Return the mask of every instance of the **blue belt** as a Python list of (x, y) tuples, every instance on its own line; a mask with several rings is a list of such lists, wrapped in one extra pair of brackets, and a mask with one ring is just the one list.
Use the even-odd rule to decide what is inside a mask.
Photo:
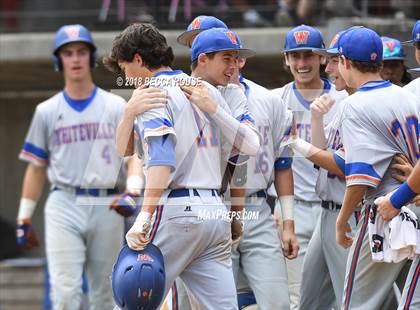
[(261, 190), (248, 196), (249, 197), (265, 198), (267, 198), (267, 194), (265, 190)]
[[(114, 195), (119, 193), (118, 189), (114, 188), (110, 189), (87, 188), (85, 188), (75, 187), (74, 190), (75, 190), (75, 194), (81, 196), (92, 196), (96, 197), (100, 196), (101, 191), (106, 191), (106, 195)], [(54, 191), (57, 190), (65, 190), (58, 187), (54, 187), (52, 190)]]
[[(171, 191), (168, 196), (168, 198), (188, 197), (190, 196), (190, 189), (186, 189), (185, 188), (181, 189), (177, 189), (171, 190)], [(196, 190), (198, 189), (193, 189), (193, 195), (196, 196), (200, 196), (198, 191)], [(212, 196), (217, 197), (217, 191), (213, 189), (212, 190)]]

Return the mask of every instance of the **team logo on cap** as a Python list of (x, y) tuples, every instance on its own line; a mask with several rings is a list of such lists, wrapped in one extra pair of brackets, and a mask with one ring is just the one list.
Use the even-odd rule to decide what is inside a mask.
[(69, 26), (64, 29), (64, 30), (68, 37), (72, 39), (75, 38), (79, 37), (80, 27), (78, 26)]
[(394, 42), (392, 41), (385, 41), (387, 42), (383, 42), (383, 43), (390, 52), (393, 52), (394, 48)]
[(309, 36), (309, 31), (297, 31), (295, 32), (294, 33), (294, 37), (297, 45), (298, 44), (306, 44)]
[(200, 18), (195, 18), (191, 24), (191, 29), (194, 30), (199, 29), (200, 26), (202, 22), (202, 19)]
[(229, 31), (227, 32), (225, 32), (225, 33), (232, 43), (236, 45), (238, 44), (237, 38), (236, 38), (235, 34)]
[(145, 254), (139, 254), (137, 258), (137, 260), (140, 260), (153, 262), (154, 260), (149, 255)]
[(339, 34), (336, 34), (331, 41), (330, 46), (329, 44), (329, 48), (331, 48), (335, 45), (339, 38)]
[(374, 51), (372, 54), (371, 52), (370, 59), (373, 61), (375, 61), (377, 57), (377, 55)]

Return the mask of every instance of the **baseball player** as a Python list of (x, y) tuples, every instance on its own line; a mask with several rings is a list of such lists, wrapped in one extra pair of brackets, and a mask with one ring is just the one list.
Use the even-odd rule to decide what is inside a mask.
[[(153, 78), (153, 85), (163, 88), (168, 94), (168, 102), (164, 108), (147, 111), (137, 118), (147, 152), (146, 161), (146, 184), (142, 209), (135, 223), (126, 236), (127, 243), (131, 248), (138, 249), (151, 242), (159, 247), (165, 257), (166, 281), (165, 295), (178, 275), (182, 278), (203, 308), (219, 307), (229, 309), (237, 309), (235, 289), (230, 258), (231, 234), (230, 230), (231, 224), (228, 218), (221, 216), (226, 209), (217, 193), (221, 183), (220, 162), (220, 133), (241, 151), (249, 155), (254, 155), (259, 146), (244, 140), (248, 132), (240, 123), (228, 114), (226, 104), (218, 91), (207, 84), (195, 91), (188, 92), (189, 87), (184, 89), (189, 101), (178, 85), (180, 79), (192, 80), (180, 71), (171, 71), (170, 66), (173, 59), (172, 49), (166, 45), (166, 40), (153, 26), (145, 24), (133, 24), (125, 29), (114, 41), (112, 53), (106, 60), (113, 68), (119, 66), (127, 77)], [(201, 113), (195, 106), (205, 110), (207, 114)]]
[[(373, 263), (370, 252), (368, 236), (366, 230), (370, 212), (376, 212), (373, 208), (375, 198), (389, 192), (398, 186), (398, 181), (391, 176), (392, 170), (388, 168), (393, 156), (398, 153), (404, 154), (413, 163), (417, 162), (418, 146), (418, 118), (419, 108), (417, 100), (412, 94), (389, 82), (380, 79), (383, 48), (381, 39), (374, 31), (363, 27), (349, 29), (339, 38), (338, 47), (340, 55), (339, 70), (347, 85), (357, 88), (357, 92), (344, 100), (343, 120), (341, 128), (345, 153), (346, 190), (343, 203), (336, 224), (336, 238), (338, 243), (344, 247), (350, 247), (346, 270), (342, 309), (376, 309), (381, 306), (405, 262), (388, 264), (382, 263)], [(347, 234), (352, 231), (348, 222), (357, 205), (363, 200), (361, 217), (354, 240)]]
[[(54, 309), (79, 309), (82, 293), (82, 272), (86, 269), (89, 285), (89, 300), (91, 309), (111, 309), (113, 304), (109, 281), (112, 265), (120, 247), (123, 230), (123, 218), (108, 207), (117, 191), (115, 187), (118, 173), (122, 163), (116, 152), (115, 143), (115, 131), (123, 110), (125, 102), (122, 98), (98, 88), (92, 81), (91, 69), (95, 64), (95, 46), (89, 31), (81, 25), (65, 25), (58, 30), (55, 37), (53, 55), (56, 69), (63, 72), (65, 85), (62, 91), (38, 105), (34, 115), (19, 158), (28, 163), (23, 182), (22, 196), (17, 217), (17, 242), (29, 247), (37, 242), (31, 224), (31, 218), (42, 191), (47, 175), (52, 187), (45, 206), (46, 251), (52, 290), (52, 300)], [(115, 206), (117, 213), (122, 210)]]
[[(331, 288), (335, 296), (336, 304), (340, 308), (344, 282), (346, 264), (348, 252), (335, 242), (335, 224), (343, 199), (345, 188), (345, 182), (343, 173), (336, 175), (325, 169), (319, 169), (316, 185), (316, 192), (322, 200), (321, 204), (322, 208), (320, 217), (316, 224), (313, 234), (309, 242), (302, 269), (302, 277), (306, 280), (301, 283), (300, 298), (300, 309), (321, 309), (319, 302), (322, 287), (317, 284), (329, 278), (332, 284)], [(311, 143), (318, 148), (327, 150), (331, 155), (342, 146), (338, 129), (341, 121), (342, 107), (341, 104), (334, 118), (324, 132), (324, 116), (335, 103), (329, 95), (325, 94), (312, 102), (310, 106), (311, 114)], [(313, 50), (314, 53), (328, 57), (328, 63), (325, 70), (334, 84), (337, 91), (347, 91), (350, 95), (354, 93), (356, 89), (348, 88), (338, 70), (339, 57), (337, 48), (338, 38), (344, 32), (339, 32), (332, 40), (328, 49), (324, 50)], [(356, 219), (354, 216), (351, 220), (354, 231)], [(309, 157), (311, 161), (318, 165), (316, 159)], [(297, 142), (304, 145), (304, 139)]]
[[(378, 198), (375, 202), (378, 208), (379, 214), (386, 220), (390, 220), (398, 214), (401, 207), (410, 203), (411, 200), (415, 198), (420, 191), (420, 165), (417, 163), (414, 169), (406, 181), (395, 191), (383, 197)], [(407, 278), (400, 303), (398, 308), (399, 310), (406, 309), (416, 309), (420, 307), (420, 294), (418, 288), (418, 279), (420, 272), (420, 257), (418, 254), (413, 261)]]
[[(325, 57), (313, 53), (312, 49), (324, 48), (323, 38), (319, 30), (309, 26), (303, 25), (289, 31), (286, 36), (284, 52), (286, 63), (295, 80), (281, 88), (272, 91), (278, 94), (293, 112), (296, 121), (298, 136), (307, 141), (311, 141), (311, 119), (310, 106), (312, 101), (326, 92), (338, 103), (347, 94), (335, 90), (334, 86), (327, 80), (320, 77), (320, 68), (325, 61)], [(294, 158), (292, 166), (293, 171), (295, 200), (294, 207), (295, 230), (299, 245), (299, 253), (297, 259), (287, 262), (288, 276), (291, 304), (292, 309), (298, 309), (303, 259), (321, 209), (321, 201), (315, 190), (318, 171), (313, 164), (303, 158)], [(324, 116), (324, 121), (328, 124), (332, 119), (339, 104), (337, 104)], [(329, 305), (333, 300), (333, 294), (325, 297), (321, 296), (321, 305), (325, 304)]]
[[(420, 65), (420, 20), (419, 18), (414, 26), (412, 32), (412, 40), (407, 41), (402, 43), (405, 44), (414, 45), (415, 49), (415, 56), (418, 64)], [(412, 81), (404, 87), (407, 90), (413, 93), (419, 98), (420, 98), (420, 78), (417, 78)], [(414, 71), (419, 71), (420, 69), (418, 68)]]
[(381, 72), (381, 76), (384, 80), (388, 80), (397, 85), (403, 86), (411, 82), (412, 78), (406, 67), (404, 62), (405, 58), (405, 55), (403, 47), (400, 41), (395, 39), (383, 36), (381, 38), (383, 45), (384, 64)]

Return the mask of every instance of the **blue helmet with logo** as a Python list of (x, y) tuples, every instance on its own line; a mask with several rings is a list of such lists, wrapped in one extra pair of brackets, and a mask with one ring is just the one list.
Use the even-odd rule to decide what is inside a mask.
[(164, 298), (165, 284), (165, 273), (163, 256), (159, 248), (152, 244), (148, 244), (143, 250), (138, 251), (130, 249), (126, 244), (121, 250), (117, 260), (113, 268), (112, 275), (112, 287), (115, 303), (123, 310), (130, 310), (134, 309), (145, 310), (156, 310)]
[(60, 59), (58, 55), (60, 48), (67, 44), (77, 42), (81, 42), (85, 43), (90, 47), (91, 51), (91, 58), (90, 56), (91, 67), (95, 67), (96, 57), (96, 47), (92, 38), (91, 34), (87, 28), (78, 24), (73, 25), (65, 25), (60, 28), (56, 33), (54, 43), (53, 52), (53, 56), (54, 66), (56, 71), (62, 70), (62, 64)]

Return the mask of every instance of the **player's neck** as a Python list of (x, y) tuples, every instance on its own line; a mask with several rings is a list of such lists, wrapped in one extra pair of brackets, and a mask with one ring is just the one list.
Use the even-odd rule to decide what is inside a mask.
[(164, 71), (173, 71), (171, 67), (167, 66), (164, 66), (160, 67), (158, 69), (154, 69), (150, 70), (150, 76), (148, 77), (152, 77), (154, 76), (158, 73)]
[(369, 82), (374, 81), (382, 80), (382, 79), (379, 73), (364, 73), (356, 71), (355, 71), (352, 77), (353, 82), (352, 88), (353, 86), (356, 90), (357, 89), (361, 87), (365, 84)]
[(75, 99), (75, 100), (89, 98), (87, 97), (91, 96), (93, 90), (95, 86), (92, 80), (90, 78), (88, 81), (84, 80), (85, 81), (67, 81), (65, 85), (65, 90), (67, 94), (70, 98)]
[(351, 95), (355, 93), (356, 91), (356, 89), (354, 88), (346, 87), (346, 89), (345, 89), (349, 95)]
[(319, 78), (318, 78), (306, 83), (300, 83), (299, 81), (295, 81), (296, 88), (303, 97), (304, 99), (308, 101), (312, 101), (316, 98), (319, 97), (322, 92), (324, 88), (324, 81)]

